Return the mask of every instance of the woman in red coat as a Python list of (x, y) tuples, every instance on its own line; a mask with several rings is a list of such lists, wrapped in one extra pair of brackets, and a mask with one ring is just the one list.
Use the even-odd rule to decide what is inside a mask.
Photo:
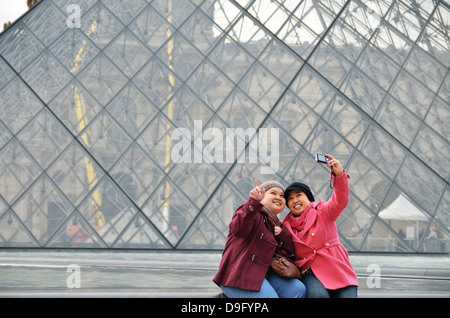
[(296, 259), (291, 234), (281, 228), (281, 223), (277, 215), (285, 208), (284, 187), (276, 181), (268, 181), (259, 186), (255, 179), (256, 186), (250, 193), (250, 198), (234, 212), (229, 228), (229, 232), (218, 271), (213, 280), (229, 298), (302, 298), (305, 294), (305, 287), (299, 279), (282, 277), (275, 273), (270, 267), (273, 256), (280, 256), (295, 262)]
[(291, 233), (293, 238), (296, 254), (299, 260), (294, 263), (302, 269), (303, 276), (302, 280), (306, 287), (306, 298), (331, 297), (357, 297), (357, 289), (358, 283), (356, 274), (350, 263), (347, 252), (339, 240), (339, 236), (335, 222), (348, 203), (350, 190), (348, 180), (349, 176), (338, 161), (332, 155), (327, 155), (329, 160), (327, 165), (332, 171), (331, 176), (334, 187), (333, 195), (329, 201), (321, 201), (316, 203), (313, 195), (309, 187), (303, 183), (295, 182), (287, 187), (285, 193), (287, 204), (290, 210), (283, 221), (283, 229)]

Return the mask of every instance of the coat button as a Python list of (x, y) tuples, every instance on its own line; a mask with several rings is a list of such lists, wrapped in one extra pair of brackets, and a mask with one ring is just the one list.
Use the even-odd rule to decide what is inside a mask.
[(254, 260), (256, 256), (257, 255), (253, 254), (251, 260), (251, 261), (255, 261)]
[(261, 240), (263, 238), (264, 234), (265, 233), (261, 233), (260, 238)]
[(326, 243), (325, 246), (328, 247), (329, 247), (329, 243)]
[(316, 252), (315, 248), (313, 251), (314, 255)]
[(312, 234), (310, 235), (314, 237), (315, 235), (315, 233), (310, 233)]
[(249, 209), (252, 213), (254, 210), (252, 206), (249, 206)]

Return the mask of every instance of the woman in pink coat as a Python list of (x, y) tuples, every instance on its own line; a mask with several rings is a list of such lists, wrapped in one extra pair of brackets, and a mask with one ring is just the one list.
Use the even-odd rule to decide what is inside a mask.
[(358, 283), (356, 274), (350, 263), (347, 251), (339, 241), (339, 236), (335, 222), (348, 203), (350, 190), (348, 182), (349, 175), (342, 167), (339, 161), (330, 155), (326, 155), (329, 160), (326, 165), (332, 170), (331, 181), (334, 186), (333, 194), (330, 200), (316, 203), (313, 194), (308, 186), (299, 182), (295, 182), (287, 187), (285, 191), (285, 197), (290, 211), (283, 220), (283, 229), (292, 233), (296, 254), (300, 261), (294, 262), (301, 268), (303, 275), (302, 282), (306, 285), (306, 298), (333, 297), (357, 297), (357, 289)]

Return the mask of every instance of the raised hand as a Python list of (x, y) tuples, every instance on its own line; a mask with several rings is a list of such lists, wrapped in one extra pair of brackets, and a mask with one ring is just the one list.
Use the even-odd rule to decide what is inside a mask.
[(255, 186), (250, 192), (250, 197), (251, 197), (260, 202), (264, 197), (265, 191), (265, 189), (261, 189), (257, 180), (255, 178)]
[(327, 156), (329, 160), (327, 164), (326, 165), (333, 171), (336, 176), (340, 176), (343, 172), (343, 170), (342, 166), (339, 161), (332, 156), (327, 154), (326, 156)]

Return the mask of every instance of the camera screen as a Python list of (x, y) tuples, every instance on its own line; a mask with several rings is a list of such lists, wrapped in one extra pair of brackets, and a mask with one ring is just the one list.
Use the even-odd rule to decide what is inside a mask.
[(328, 159), (325, 155), (321, 154), (317, 154), (317, 161), (322, 162), (328, 162)]

